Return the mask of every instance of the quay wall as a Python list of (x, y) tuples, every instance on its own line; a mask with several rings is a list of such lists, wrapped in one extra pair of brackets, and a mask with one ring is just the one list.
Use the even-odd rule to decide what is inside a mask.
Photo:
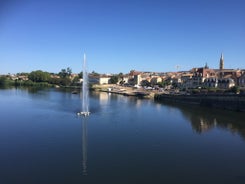
[(231, 95), (227, 95), (209, 94), (205, 95), (201, 94), (197, 95), (178, 95), (160, 94), (155, 94), (154, 98), (156, 101), (165, 102), (178, 103), (187, 104), (191, 104), (209, 107), (211, 108), (228, 109), (226, 110), (240, 111), (245, 112), (245, 96), (244, 94), (238, 95), (237, 94)]

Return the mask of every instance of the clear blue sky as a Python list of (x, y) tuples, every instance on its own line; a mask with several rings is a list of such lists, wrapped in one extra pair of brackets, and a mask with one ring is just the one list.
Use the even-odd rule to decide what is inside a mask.
[(0, 74), (23, 72), (29, 72), (39, 69), (50, 72), (58, 72), (63, 68), (71, 67), (73, 72), (78, 74), (82, 69), (83, 52), (86, 52), (89, 72), (94, 71), (101, 73), (126, 73), (133, 69), (141, 71), (156, 71), (161, 72), (176, 71), (176, 65), (180, 65), (180, 70), (188, 70), (194, 67), (203, 67), (207, 61), (210, 68), (218, 68), (220, 53), (224, 52), (225, 68), (245, 68), (245, 0), (239, 0), (79, 0), (75, 1), (69, 0), (65, 1), (59, 0), (0, 0)]

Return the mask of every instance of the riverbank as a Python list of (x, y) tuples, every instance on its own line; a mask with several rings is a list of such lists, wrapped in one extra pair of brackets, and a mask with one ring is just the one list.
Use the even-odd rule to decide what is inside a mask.
[(150, 91), (147, 91), (141, 88), (140, 89), (132, 87), (128, 87), (115, 85), (94, 85), (91, 89), (96, 91), (103, 92), (112, 93), (127, 96), (133, 96), (143, 98), (154, 98), (154, 93)]
[(159, 91), (149, 90), (144, 89), (142, 88), (138, 89), (133, 87), (124, 87), (116, 85), (100, 85), (96, 86), (93, 86), (93, 90), (104, 92), (117, 94), (127, 96), (133, 96), (143, 98), (154, 98), (154, 100), (165, 103), (171, 102), (170, 103), (195, 105), (204, 106), (210, 108), (226, 109), (227, 110), (245, 112), (245, 94), (217, 94), (219, 93), (213, 94), (188, 94), (190, 95), (185, 94), (181, 95), (182, 94), (173, 94), (159, 93)]
[(192, 95), (180, 95), (160, 94), (155, 94), (154, 98), (156, 101), (165, 102), (177, 103), (186, 104), (197, 105), (204, 106), (212, 108), (226, 109), (227, 110), (238, 111), (245, 112), (245, 96), (244, 94), (240, 95), (236, 94), (229, 95), (231, 94), (221, 94), (223, 95), (216, 94), (202, 95), (204, 94)]

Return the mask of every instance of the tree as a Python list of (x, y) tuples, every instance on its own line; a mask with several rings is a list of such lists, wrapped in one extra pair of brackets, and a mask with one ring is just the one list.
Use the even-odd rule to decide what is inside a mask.
[(61, 78), (65, 78), (71, 76), (72, 70), (69, 66), (67, 69), (62, 69), (58, 74)]
[(119, 78), (122, 79), (123, 79), (123, 75), (124, 76), (122, 72), (121, 71), (118, 75)]
[(110, 79), (110, 83), (113, 84), (117, 84), (118, 80), (118, 75), (113, 75)]
[(20, 75), (28, 76), (29, 74), (30, 73), (22, 72), (21, 73), (17, 73), (17, 76), (22, 76)]
[(72, 81), (72, 85), (76, 85), (74, 86), (79, 85), (80, 85), (79, 76), (75, 76), (73, 80)]
[(100, 74), (94, 71), (92, 71), (92, 75), (95, 76), (99, 76)]
[(67, 75), (66, 69), (62, 69), (58, 74), (61, 78), (65, 78)]
[(66, 70), (68, 76), (71, 76), (72, 72), (72, 70), (69, 66)]
[(150, 87), (151, 85), (151, 83), (150, 82), (146, 80), (142, 80), (141, 83), (142, 86)]
[(79, 78), (83, 78), (83, 72), (80, 72), (78, 75)]
[(38, 70), (36, 71), (32, 71), (28, 76), (29, 80), (33, 81), (34, 82), (48, 82), (50, 79), (50, 74), (47, 72), (43, 72), (42, 70)]
[(123, 85), (125, 83), (124, 78), (123, 72), (122, 74), (121, 71), (118, 75), (118, 80), (121, 85)]
[(0, 86), (5, 86), (6, 84), (6, 82), (7, 78), (3, 76), (1, 76), (0, 79)]
[(232, 87), (231, 87), (229, 91), (236, 94), (240, 92), (240, 90), (238, 86), (234, 86)]
[(69, 86), (71, 83), (71, 79), (67, 77), (63, 78), (62, 78), (60, 82), (61, 85), (65, 86)]
[(67, 86), (71, 84), (71, 80), (70, 78), (72, 71), (73, 70), (69, 67), (66, 69), (62, 69), (58, 74), (60, 77), (60, 84), (64, 86)]
[(49, 83), (51, 84), (60, 85), (61, 83), (62, 78), (50, 78)]

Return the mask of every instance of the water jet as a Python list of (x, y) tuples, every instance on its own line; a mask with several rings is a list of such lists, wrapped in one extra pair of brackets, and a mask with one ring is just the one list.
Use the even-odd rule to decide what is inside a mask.
[(77, 113), (78, 116), (82, 116), (86, 117), (90, 115), (89, 109), (88, 92), (88, 75), (86, 65), (86, 56), (84, 52), (83, 68), (83, 74), (82, 91), (82, 111)]

